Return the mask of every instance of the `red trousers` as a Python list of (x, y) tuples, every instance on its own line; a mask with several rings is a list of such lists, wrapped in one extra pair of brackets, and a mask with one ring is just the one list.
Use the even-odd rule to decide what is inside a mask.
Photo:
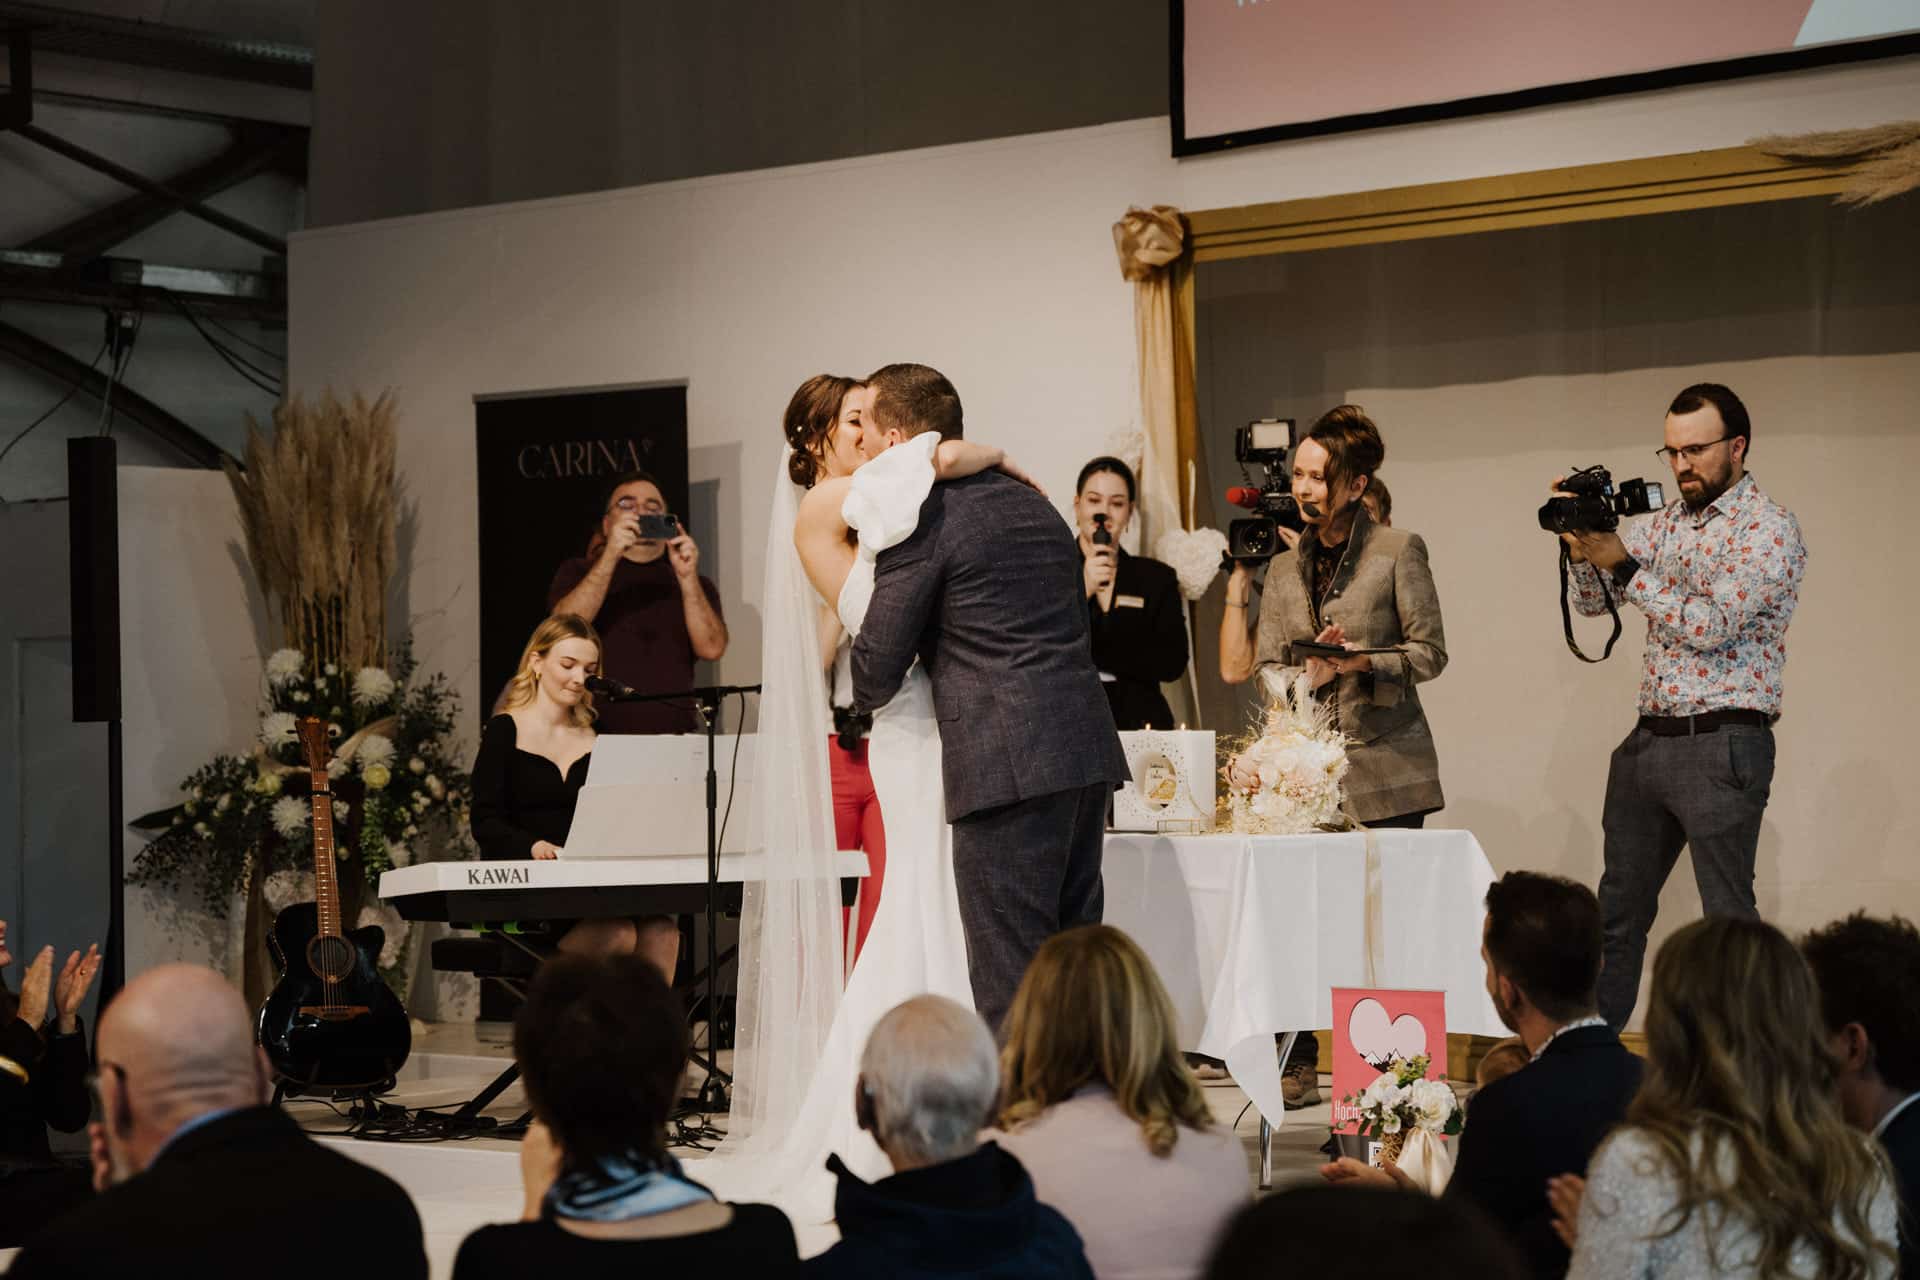
[(847, 910), (843, 929), (853, 935), (847, 941), (849, 968), (868, 936), (879, 901), (885, 866), (885, 835), (880, 808), (868, 764), (867, 743), (863, 738), (852, 752), (841, 747), (836, 737), (828, 740), (837, 845), (839, 849), (864, 851), (869, 863), (869, 875), (860, 882), (856, 906)]

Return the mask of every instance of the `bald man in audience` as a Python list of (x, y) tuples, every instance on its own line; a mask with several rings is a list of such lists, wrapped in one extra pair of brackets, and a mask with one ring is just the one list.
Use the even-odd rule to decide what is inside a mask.
[(97, 1028), (99, 1122), (92, 1126), (94, 1177), (100, 1195), (32, 1236), (8, 1274), (17, 1277), (233, 1276), (339, 1280), (343, 1276), (421, 1278), (428, 1273), (419, 1218), (405, 1192), (389, 1178), (312, 1140), (269, 1100), (270, 1067), (254, 1040), (250, 1011), (235, 988), (205, 967), (170, 965), (150, 970), (129, 984), (104, 1012)]

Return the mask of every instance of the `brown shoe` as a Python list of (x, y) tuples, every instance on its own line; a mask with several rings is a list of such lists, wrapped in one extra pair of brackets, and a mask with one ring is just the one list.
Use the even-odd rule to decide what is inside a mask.
[(1322, 1102), (1317, 1068), (1300, 1065), (1284, 1069), (1282, 1076), (1282, 1092), (1285, 1109), (1291, 1111), (1317, 1106)]

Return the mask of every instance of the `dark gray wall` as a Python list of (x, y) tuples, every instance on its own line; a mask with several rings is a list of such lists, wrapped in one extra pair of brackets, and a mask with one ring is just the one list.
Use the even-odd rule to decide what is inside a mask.
[(317, 14), (310, 224), (324, 225), (1090, 125), (1167, 113), (1167, 16), (1166, 0), (793, 0), (569, 0), (559, 5), (518, 0), (327, 0)]

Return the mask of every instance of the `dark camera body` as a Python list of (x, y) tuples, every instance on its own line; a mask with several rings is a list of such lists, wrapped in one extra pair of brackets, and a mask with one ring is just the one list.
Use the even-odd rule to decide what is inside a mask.
[(671, 514), (659, 514), (646, 513), (638, 515), (638, 533), (642, 540), (670, 541), (680, 536), (677, 518)]
[(1617, 493), (1609, 473), (1604, 467), (1596, 466), (1572, 472), (1560, 485), (1568, 496), (1553, 496), (1539, 509), (1538, 518), (1543, 530), (1553, 533), (1611, 532), (1617, 528), (1621, 517), (1646, 514), (1665, 505), (1662, 485), (1639, 478), (1622, 482)]
[(1286, 548), (1277, 531), (1282, 528), (1300, 532), (1306, 523), (1291, 489), (1287, 472), (1288, 458), (1296, 442), (1294, 422), (1288, 418), (1257, 421), (1235, 430), (1235, 458), (1244, 466), (1260, 466), (1262, 473), (1254, 515), (1231, 521), (1227, 530), (1229, 559), (1253, 561), (1269, 559)]

